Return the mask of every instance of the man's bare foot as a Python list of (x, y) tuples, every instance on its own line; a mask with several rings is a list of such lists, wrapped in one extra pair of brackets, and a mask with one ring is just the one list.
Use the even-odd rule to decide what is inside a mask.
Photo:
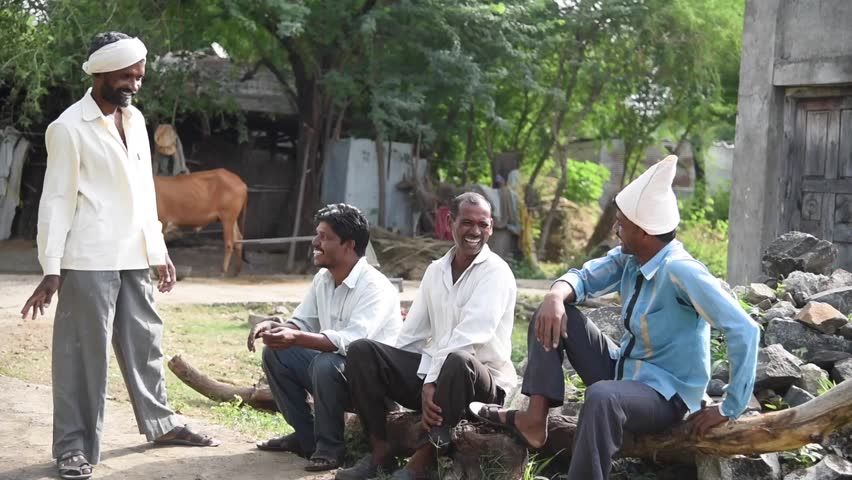
[(160, 445), (176, 445), (189, 446), (212, 447), (221, 445), (219, 441), (207, 435), (193, 431), (188, 425), (174, 427), (172, 430), (154, 440), (154, 443)]

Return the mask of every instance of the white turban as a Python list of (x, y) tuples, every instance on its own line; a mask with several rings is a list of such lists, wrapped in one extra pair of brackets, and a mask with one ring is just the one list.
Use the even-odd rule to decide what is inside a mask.
[(676, 229), (680, 219), (677, 200), (672, 187), (676, 172), (677, 156), (670, 155), (651, 167), (628, 185), (617, 195), (615, 201), (624, 216), (647, 233), (651, 235), (658, 235), (668, 233)]
[(147, 50), (142, 41), (137, 38), (127, 38), (105, 45), (91, 54), (88, 59), (82, 66), (83, 71), (89, 75), (97, 73), (105, 73), (120, 70), (130, 66), (146, 58)]

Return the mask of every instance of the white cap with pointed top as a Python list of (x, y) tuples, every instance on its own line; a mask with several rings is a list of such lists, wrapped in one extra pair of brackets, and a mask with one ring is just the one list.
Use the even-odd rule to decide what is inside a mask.
[(678, 157), (674, 155), (669, 155), (651, 167), (625, 187), (622, 191), (617, 194), (615, 201), (624, 216), (650, 235), (658, 235), (668, 233), (675, 230), (680, 221), (680, 217), (676, 197), (672, 188), (672, 183), (675, 177)]

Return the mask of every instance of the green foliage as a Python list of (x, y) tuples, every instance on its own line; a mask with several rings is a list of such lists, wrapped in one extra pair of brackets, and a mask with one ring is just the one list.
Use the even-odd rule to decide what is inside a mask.
[(713, 330), (710, 341), (711, 345), (711, 371), (715, 370), (715, 368), (723, 362), (727, 362), (728, 358), (727, 351), (727, 347), (725, 341), (724, 334), (719, 331)]
[(528, 321), (518, 322), (520, 321), (515, 321), (513, 325), (512, 336), (512, 346), (511, 359), (516, 368), (527, 356), (527, 334), (529, 326)]
[(235, 428), (244, 433), (260, 438), (280, 436), (294, 431), (279, 413), (273, 414), (261, 411), (244, 404), (241, 398), (237, 397), (229, 402), (223, 402), (216, 406), (212, 407), (216, 420), (227, 426)]
[(521, 259), (517, 259), (511, 258), (508, 263), (516, 279), (544, 279), (548, 278), (542, 268), (537, 264), (533, 264), (530, 260), (525, 258)]
[(836, 382), (826, 377), (820, 377), (818, 381), (818, 386), (817, 395), (820, 396), (824, 394), (836, 386)]
[(820, 444), (812, 443), (802, 447), (797, 450), (779, 453), (780, 459), (786, 463), (792, 463), (797, 468), (806, 468), (814, 465), (820, 461), (825, 456), (825, 450)]
[(576, 389), (577, 393), (577, 397), (576, 401), (580, 402), (584, 401), (584, 396), (586, 388), (587, 388), (585, 384), (578, 374), (572, 374), (564, 376), (566, 383), (572, 385)]
[(728, 242), (728, 221), (719, 221), (714, 225), (708, 222), (693, 222), (685, 221), (678, 229), (677, 237), (684, 245), (687, 251), (695, 258), (705, 264), (711, 273), (716, 276), (722, 278), (726, 278), (727, 268)]
[(584, 161), (577, 161), (568, 159), (568, 187), (564, 195), (567, 199), (579, 204), (587, 205), (598, 201), (602, 195), (604, 190), (604, 186), (610, 178), (610, 170), (600, 164)]
[(546, 458), (540, 458), (539, 454), (535, 453), (530, 455), (529, 459), (524, 469), (521, 480), (534, 480), (544, 478), (553, 478), (544, 476), (544, 473), (552, 462), (556, 457), (556, 455)]

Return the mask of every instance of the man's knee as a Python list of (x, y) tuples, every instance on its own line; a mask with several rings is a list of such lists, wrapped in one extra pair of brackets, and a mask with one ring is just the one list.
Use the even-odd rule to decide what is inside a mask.
[(301, 362), (298, 357), (299, 353), (296, 348), (290, 348), (278, 350), (264, 347), (262, 354), (262, 363), (263, 367), (266, 372), (285, 372), (295, 367)]
[(374, 354), (375, 348), (374, 341), (362, 338), (350, 343), (346, 352), (346, 360), (347, 364), (359, 363), (369, 360)]
[(442, 369), (446, 369), (449, 371), (463, 371), (470, 368), (475, 358), (475, 356), (465, 351), (458, 351), (456, 352), (452, 352), (448, 355), (443, 364)]
[(612, 405), (618, 397), (619, 391), (619, 381), (603, 380), (594, 383), (586, 388), (584, 395), (584, 408), (606, 408)]
[(326, 379), (331, 379), (342, 375), (344, 363), (342, 357), (336, 353), (324, 352), (314, 357), (309, 367), (309, 370), (314, 381)]

